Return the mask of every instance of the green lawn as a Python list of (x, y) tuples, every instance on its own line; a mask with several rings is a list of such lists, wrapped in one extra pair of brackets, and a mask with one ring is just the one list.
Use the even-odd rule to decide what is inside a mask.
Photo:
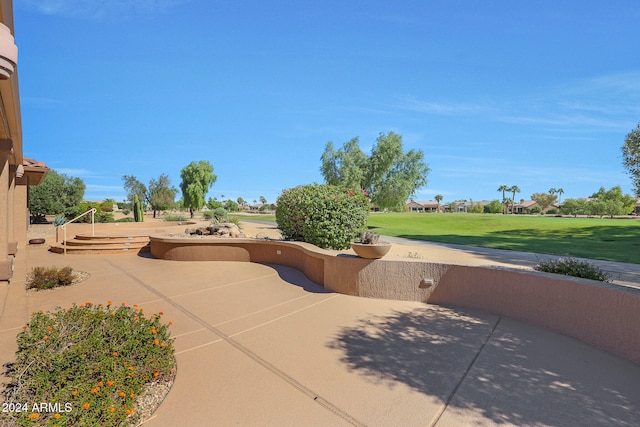
[(640, 263), (640, 221), (627, 219), (569, 218), (490, 214), (428, 214), (406, 213), (376, 213), (369, 216), (368, 227), (379, 234), (431, 241), (560, 255), (634, 263)]

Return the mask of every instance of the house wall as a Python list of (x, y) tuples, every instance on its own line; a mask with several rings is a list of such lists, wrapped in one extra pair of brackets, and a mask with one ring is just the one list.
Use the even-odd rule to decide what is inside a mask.
[(9, 155), (9, 151), (0, 151), (0, 281), (7, 281), (12, 277), (13, 267), (13, 256), (9, 255), (9, 225), (10, 227), (9, 209), (11, 197), (10, 196), (10, 181), (9, 176), (10, 172)]
[[(13, 264), (18, 245), (18, 240), (22, 238), (21, 230), (17, 229), (16, 220), (17, 211), (15, 207), (19, 198), (16, 198), (16, 172), (18, 165), (22, 165), (23, 160), (22, 137), (17, 74), (15, 71), (8, 79), (0, 80), (0, 119), (4, 124), (0, 129), (0, 281), (7, 281), (13, 276)], [(0, 0), (0, 21), (13, 32), (13, 8), (11, 0)], [(22, 209), (27, 209), (25, 204)], [(24, 232), (26, 237), (26, 228)]]

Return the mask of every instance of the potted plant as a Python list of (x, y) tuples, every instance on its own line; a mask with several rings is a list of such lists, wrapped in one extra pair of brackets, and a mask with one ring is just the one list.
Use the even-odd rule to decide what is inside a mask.
[(355, 242), (351, 243), (351, 247), (359, 257), (369, 259), (378, 259), (383, 257), (391, 248), (391, 244), (383, 241), (379, 241), (379, 236), (377, 233), (370, 231), (362, 231), (360, 238), (360, 242)]

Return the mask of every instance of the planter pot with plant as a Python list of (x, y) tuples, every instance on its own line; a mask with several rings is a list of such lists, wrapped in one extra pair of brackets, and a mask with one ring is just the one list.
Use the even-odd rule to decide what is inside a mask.
[(360, 242), (355, 242), (351, 243), (351, 247), (359, 257), (369, 259), (378, 259), (387, 254), (391, 247), (391, 243), (379, 241), (379, 236), (377, 233), (369, 231), (362, 231), (360, 238)]

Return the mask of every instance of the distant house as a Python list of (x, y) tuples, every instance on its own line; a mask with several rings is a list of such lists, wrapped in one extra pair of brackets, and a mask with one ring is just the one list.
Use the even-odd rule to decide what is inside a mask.
[[(479, 206), (483, 207), (487, 205), (491, 202), (484, 200), (475, 202), (471, 200), (470, 201), (464, 200), (460, 200), (462, 201), (457, 201), (452, 204), (453, 208), (453, 212), (466, 213), (470, 211), (473, 206)], [(446, 211), (451, 212), (451, 208), (447, 204)]]
[[(406, 204), (407, 211), (412, 212), (420, 213), (425, 212), (437, 212), (439, 204), (435, 201), (414, 201), (412, 200)], [(439, 206), (442, 207), (442, 205)]]
[(532, 209), (536, 207), (539, 207), (538, 203), (532, 200), (526, 200), (526, 202), (523, 198), (520, 202), (513, 205), (513, 212), (517, 214), (530, 214)]

